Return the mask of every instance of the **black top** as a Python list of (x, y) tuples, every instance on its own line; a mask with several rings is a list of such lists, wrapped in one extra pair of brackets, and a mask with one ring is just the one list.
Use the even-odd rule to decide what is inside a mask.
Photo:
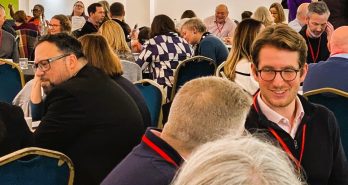
[(141, 112), (144, 124), (145, 127), (149, 127), (151, 124), (151, 120), (150, 113), (146, 104), (145, 100), (143, 96), (139, 90), (135, 85), (125, 78), (121, 76), (113, 76), (112, 79), (114, 79), (116, 83), (120, 85), (132, 98), (137, 105), (139, 109), (140, 113)]
[(22, 110), (20, 107), (2, 102), (0, 102), (0, 157), (2, 156), (23, 148), (32, 146), (33, 143), (32, 134), (24, 118), (24, 115)]
[(56, 150), (62, 152), (72, 159), (75, 169), (75, 175), (74, 184), (92, 185), (99, 184), (112, 169), (130, 152), (132, 148), (138, 144), (144, 131), (141, 114), (136, 104), (130, 96), (117, 84), (108, 76), (98, 69), (90, 66), (86, 65), (73, 77), (66, 81), (54, 87), (44, 100), (44, 113), (40, 124), (34, 134), (36, 145), (40, 147)]
[(86, 21), (86, 22), (79, 32), (77, 36), (80, 37), (86, 34), (94, 33), (98, 32), (98, 28), (90, 22), (88, 21)]
[[(327, 47), (327, 41), (328, 43), (327, 37), (327, 33), (324, 31), (321, 36), (322, 37), (316, 38), (309, 38), (306, 34), (307, 25), (303, 26), (299, 33), (301, 34), (306, 41), (308, 51), (307, 52), (307, 63), (316, 63), (320, 61), (324, 61), (328, 59), (330, 55), (330, 53)], [(315, 57), (316, 58), (318, 51), (319, 53), (317, 58), (314, 62)], [(313, 52), (312, 54), (310, 47), (312, 48)], [(319, 52), (318, 50), (319, 48)]]
[[(348, 185), (348, 164), (342, 145), (340, 135), (339, 128), (333, 113), (326, 108), (322, 106), (310, 103), (303, 97), (299, 95), (300, 100), (302, 104), (305, 113), (302, 121), (299, 126), (294, 139), (276, 124), (268, 120), (263, 113), (259, 111), (260, 108), (257, 102), (253, 102), (257, 105), (251, 107), (250, 111), (245, 124), (246, 129), (252, 133), (259, 132), (264, 132), (269, 136), (271, 140), (277, 141), (268, 129), (271, 128), (275, 130), (277, 134), (281, 137), (288, 147), (295, 158), (299, 159), (301, 148), (303, 132), (303, 125), (306, 125), (305, 139), (303, 156), (301, 164), (306, 174), (307, 182), (314, 185), (332, 185), (337, 184), (344, 185)], [(257, 107), (258, 111), (254, 108)]]
[(119, 24), (122, 28), (125, 35), (126, 41), (129, 42), (131, 41), (130, 34), (131, 30), (130, 26), (126, 23), (117, 19), (111, 19), (113, 20)]

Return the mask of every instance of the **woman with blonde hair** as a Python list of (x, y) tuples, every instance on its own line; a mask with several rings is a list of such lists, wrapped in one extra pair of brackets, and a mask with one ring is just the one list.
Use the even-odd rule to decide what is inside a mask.
[(264, 27), (260, 21), (253, 19), (244, 19), (236, 28), (232, 44), (232, 49), (226, 61), (224, 68), (224, 72), (227, 78), (241, 86), (245, 90), (252, 96), (258, 89), (258, 83), (256, 82), (251, 74), (251, 47), (253, 42), (257, 35)]
[(122, 66), (119, 58), (113, 51), (104, 37), (98, 34), (88, 34), (83, 36), (78, 39), (81, 43), (83, 52), (89, 64), (101, 70), (108, 75), (129, 94), (137, 105), (142, 115), (145, 127), (149, 126), (151, 121), (150, 118), (150, 114), (144, 99), (139, 90), (129, 81), (125, 78), (121, 76), (123, 73)]
[(261, 7), (258, 7), (254, 13), (253, 12), (252, 18), (258, 20), (262, 22), (265, 27), (267, 27), (274, 24), (274, 19), (271, 14), (269, 10), (265, 7), (263, 6), (259, 6)]
[(119, 24), (112, 20), (107, 20), (109, 21), (104, 22), (99, 29), (99, 33), (103, 36), (104, 36), (114, 52), (118, 55), (120, 59), (130, 61), (135, 61), (134, 56), (133, 56), (129, 47), (126, 41), (122, 28)]
[(282, 5), (279, 3), (274, 3), (270, 5), (269, 11), (270, 11), (272, 16), (274, 19), (274, 23), (279, 24), (279, 23), (286, 24), (286, 19)]

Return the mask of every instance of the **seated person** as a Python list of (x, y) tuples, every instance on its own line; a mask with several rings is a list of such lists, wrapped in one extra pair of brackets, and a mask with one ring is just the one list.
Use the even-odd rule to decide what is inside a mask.
[(20, 11), (15, 12), (13, 18), (15, 22), (15, 26), (14, 24), (13, 27), (15, 30), (26, 29), (28, 29), (33, 30), (38, 32), (38, 28), (35, 24), (31, 23), (28, 23), (27, 20), (27, 16), (23, 10), (18, 10)]
[(0, 157), (15, 151), (23, 148), (32, 146), (33, 143), (32, 134), (24, 118), (23, 110), (19, 107), (2, 102), (0, 102)]
[(195, 51), (194, 54), (195, 56), (200, 55), (213, 59), (216, 63), (217, 66), (227, 59), (228, 54), (228, 50), (223, 42), (218, 38), (210, 33), (211, 32), (206, 32), (206, 27), (200, 19), (196, 18), (192, 18), (184, 23), (182, 26), (181, 30), (181, 34), (185, 40), (195, 47)]
[(165, 93), (166, 100), (167, 104), (170, 100), (172, 88), (174, 80), (174, 74), (179, 62), (193, 55), (193, 51), (189, 44), (176, 32), (175, 25), (172, 19), (166, 15), (162, 15), (155, 16), (151, 25), (151, 38), (145, 45), (136, 62), (141, 68), (143, 70), (143, 74), (148, 68), (150, 72), (150, 78), (156, 81), (160, 85), (162, 86)]
[(214, 77), (202, 77), (188, 82), (183, 85), (175, 96), (169, 115), (168, 121), (164, 126), (163, 131), (149, 128), (144, 135), (140, 144), (134, 148), (130, 154), (117, 166), (111, 172), (102, 183), (102, 185), (160, 185), (169, 184), (174, 176), (179, 166), (190, 157), (192, 151), (203, 144), (228, 134), (236, 136), (240, 136), (244, 131), (244, 121), (247, 115), (251, 101), (246, 93), (236, 84), (225, 79)]
[(59, 33), (52, 35), (48, 34), (40, 38), (35, 49), (35, 62), (34, 66), (36, 69), (34, 86), (43, 87), (47, 93), (46, 97), (43, 101), (44, 108), (42, 118), (40, 124), (34, 133), (35, 146), (59, 151), (67, 155), (74, 162), (75, 173), (74, 184), (99, 184), (112, 169), (116, 165), (123, 159), (140, 140), (144, 130), (142, 115), (133, 99), (117, 84), (107, 75), (102, 71), (90, 65), (87, 65), (89, 61), (83, 55), (81, 43), (73, 37), (65, 33)]
[(301, 182), (293, 165), (285, 153), (281, 149), (271, 145), (256, 138), (249, 136), (235, 137), (228, 135), (221, 139), (203, 145), (197, 149), (181, 168), (172, 185), (200, 185), (204, 184), (215, 185), (242, 185), (267, 185), (304, 185), (305, 183)]

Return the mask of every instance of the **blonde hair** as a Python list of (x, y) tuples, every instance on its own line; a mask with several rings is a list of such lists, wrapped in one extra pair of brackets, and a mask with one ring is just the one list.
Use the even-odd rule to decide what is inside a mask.
[(112, 20), (107, 20), (109, 21), (105, 21), (101, 26), (99, 30), (99, 33), (106, 38), (107, 41), (111, 47), (115, 52), (125, 53), (129, 52), (130, 53), (131, 51), (128, 45), (127, 44), (124, 33), (121, 26), (119, 24)]
[(224, 67), (224, 73), (226, 74), (227, 78), (233, 81), (234, 81), (236, 74), (236, 67), (239, 61), (244, 58), (249, 60), (251, 63), (251, 47), (253, 42), (257, 35), (260, 31), (262, 24), (260, 21), (253, 19), (244, 19), (243, 21), (239, 23), (235, 31), (232, 45), (232, 49), (226, 61), (226, 63)]
[(162, 135), (168, 136), (178, 144), (176, 149), (187, 152), (191, 152), (195, 148), (200, 145), (218, 138), (226, 134), (240, 135), (244, 130), (244, 125), (247, 114), (249, 112), (251, 101), (248, 94), (240, 87), (236, 84), (226, 79), (215, 77), (202, 77), (188, 82), (179, 90), (172, 103), (169, 114), (168, 121), (163, 128)]
[(83, 52), (89, 64), (100, 69), (108, 75), (110, 76), (114, 76), (115, 75), (119, 76), (123, 74), (122, 70), (122, 66), (119, 57), (116, 55), (108, 44), (106, 40), (103, 36), (96, 34), (86, 34), (78, 39), (81, 43)]
[(270, 12), (266, 7), (262, 6), (261, 6), (259, 7), (258, 7), (254, 13), (253, 12), (252, 18), (260, 21), (264, 24), (265, 27), (267, 27), (274, 24), (274, 21), (272, 16)]
[(205, 144), (200, 147), (191, 155), (189, 160), (183, 165), (174, 179), (172, 185), (256, 185), (301, 185), (306, 184), (299, 180), (292, 164), (285, 152), (274, 146), (249, 135), (250, 136), (236, 137), (229, 136), (222, 139)]

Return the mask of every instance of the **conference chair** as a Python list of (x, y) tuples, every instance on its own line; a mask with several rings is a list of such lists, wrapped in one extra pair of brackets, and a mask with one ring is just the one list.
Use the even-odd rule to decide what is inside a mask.
[(65, 155), (59, 152), (35, 147), (29, 147), (14, 152), (4, 156), (0, 158), (0, 184), (3, 185), (72, 185), (74, 178), (74, 168), (71, 160)]
[(212, 76), (215, 74), (216, 68), (216, 64), (214, 60), (204, 56), (196, 56), (186, 59), (181, 62), (180, 62), (175, 71), (174, 76), (174, 81), (170, 100), (172, 101), (173, 100), (175, 95), (180, 88), (182, 86), (187, 82), (193, 79), (205, 76)]
[(226, 76), (224, 72), (224, 68), (226, 61), (223, 62), (218, 66), (216, 70), (215, 75), (218, 77), (226, 78)]
[(348, 156), (348, 93), (337, 89), (331, 88), (319, 88), (321, 89), (312, 90), (304, 93), (304, 96), (311, 102), (323, 105), (325, 106), (333, 112), (339, 125), (342, 142), (347, 158)]
[(161, 86), (154, 81), (148, 79), (144, 79), (139, 81), (134, 82), (135, 86), (139, 89), (144, 97), (146, 103), (150, 113), (151, 119), (151, 126), (154, 127), (162, 128), (163, 127), (162, 120), (163, 116), (162, 111), (162, 107), (165, 102), (165, 95), (163, 90)]
[(3, 102), (12, 103), (12, 101), (17, 94), (23, 87), (25, 83), (24, 76), (22, 71), (17, 64), (0, 58), (0, 102)]
[(142, 79), (142, 71), (139, 65), (134, 62), (129, 61), (125, 60), (121, 60), (121, 64), (123, 69), (123, 74), (122, 76), (132, 82), (134, 82)]

